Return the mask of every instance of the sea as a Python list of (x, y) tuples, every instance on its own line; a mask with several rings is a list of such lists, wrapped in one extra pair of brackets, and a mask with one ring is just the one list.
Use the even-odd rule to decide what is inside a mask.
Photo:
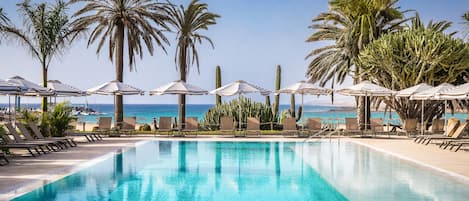
[[(178, 104), (124, 104), (124, 117), (137, 117), (137, 123), (142, 124), (146, 123), (150, 124), (154, 118), (158, 118), (162, 116), (178, 117)], [(303, 112), (303, 118), (305, 119), (309, 118), (336, 119), (343, 120), (345, 118), (352, 118), (356, 117), (356, 113), (355, 109), (350, 107), (332, 106), (306, 105), (305, 104)], [(113, 117), (114, 108), (114, 104), (88, 104), (87, 107), (98, 112), (96, 115), (77, 115), (79, 122), (96, 123), (98, 118), (104, 116), (109, 117)], [(213, 104), (188, 104), (186, 108), (186, 117), (198, 117), (199, 120), (202, 120), (205, 114), (210, 108), (214, 106)], [(389, 121), (394, 124), (400, 124), (399, 116), (395, 113), (392, 113), (391, 118), (389, 113), (377, 111), (372, 113), (371, 118), (382, 118), (385, 122)], [(41, 104), (22, 104), (21, 109), (39, 110)], [(467, 113), (457, 113), (453, 115), (448, 113), (448, 117), (456, 117), (463, 120), (467, 117)], [(279, 112), (290, 109), (290, 105), (279, 105)], [(5, 110), (8, 106), (8, 104), (0, 104), (0, 110)], [(72, 106), (83, 107), (86, 105), (80, 104), (72, 104)]]

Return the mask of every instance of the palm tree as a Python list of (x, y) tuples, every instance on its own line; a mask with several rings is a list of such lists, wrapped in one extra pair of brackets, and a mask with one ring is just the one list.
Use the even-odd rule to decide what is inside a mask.
[(9, 26), (10, 22), (9, 18), (6, 15), (3, 11), (3, 8), (0, 8), (0, 32), (3, 33), (5, 27)]
[[(204, 40), (210, 43), (213, 49), (213, 43), (210, 38), (199, 33), (199, 30), (207, 30), (210, 25), (216, 24), (216, 18), (220, 17), (219, 15), (209, 12), (208, 11), (208, 5), (204, 3), (201, 3), (197, 0), (192, 0), (186, 10), (182, 4), (178, 7), (174, 6), (168, 6), (169, 14), (171, 19), (170, 22), (177, 32), (177, 40), (178, 42), (176, 50), (175, 61), (177, 67), (180, 73), (180, 80), (187, 81), (187, 76), (190, 66), (196, 62), (197, 70), (200, 74), (199, 63), (199, 57), (196, 44), (201, 44)], [(179, 95), (179, 111), (178, 124), (183, 126), (185, 118), (185, 101), (186, 103), (185, 95)]]
[[(79, 30), (72, 30), (67, 13), (67, 5), (62, 0), (58, 0), (56, 4), (52, 5), (45, 3), (31, 5), (30, 0), (25, 0), (24, 2), (17, 4), (19, 12), (25, 17), (23, 30), (13, 27), (4, 27), (3, 30), (7, 36), (18, 40), (24, 47), (30, 51), (34, 58), (38, 59), (41, 64), (42, 70), (43, 87), (47, 87), (48, 73), (50, 63), (53, 58), (62, 54), (63, 52), (78, 35)], [(47, 112), (47, 98), (44, 96), (42, 103), (42, 108), (43, 112)], [(5, 22), (5, 18), (0, 17), (1, 21)]]
[[(154, 42), (166, 52), (164, 45), (170, 44), (163, 32), (169, 30), (166, 24), (168, 17), (165, 9), (166, 4), (160, 3), (156, 3), (150, 0), (71, 0), (71, 3), (86, 2), (85, 6), (76, 12), (73, 16), (77, 18), (73, 23), (75, 29), (92, 29), (88, 41), (88, 47), (93, 43), (97, 41), (97, 55), (99, 53), (106, 42), (109, 46), (109, 59), (115, 62), (116, 81), (123, 82), (124, 50), (124, 44), (126, 43), (127, 47), (129, 67), (131, 72), (135, 67), (135, 57), (139, 55), (142, 60), (144, 48), (152, 55), (155, 49)], [(123, 119), (123, 99), (121, 95), (115, 95), (115, 124), (118, 126)]]
[[(329, 3), (330, 7), (328, 12), (322, 13), (312, 19), (313, 25), (309, 27), (316, 30), (305, 42), (328, 42), (328, 45), (312, 50), (306, 57), (306, 59), (312, 59), (308, 67), (306, 75), (312, 82), (318, 82), (322, 86), (330, 82), (333, 89), (336, 83), (342, 84), (346, 77), (350, 75), (354, 76), (354, 81), (358, 82), (363, 80), (359, 75), (360, 67), (356, 64), (356, 60), (361, 50), (372, 41), (378, 38), (382, 34), (401, 29), (401, 24), (407, 20), (402, 16), (405, 11), (401, 12), (395, 5), (398, 0), (385, 0), (381, 1), (369, 0), (331, 0)], [(364, 99), (359, 97), (358, 102), (357, 112), (360, 125), (364, 125), (363, 123), (365, 118), (364, 109)]]
[(465, 12), (467, 13), (464, 13), (462, 17), (464, 21), (463, 23), (466, 25), (466, 31), (465, 29), (466, 33), (466, 37), (469, 36), (469, 11)]

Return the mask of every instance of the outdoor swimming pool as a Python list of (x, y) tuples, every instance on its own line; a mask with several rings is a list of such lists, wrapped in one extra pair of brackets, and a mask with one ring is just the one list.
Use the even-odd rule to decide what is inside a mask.
[(394, 157), (377, 152), (363, 146), (349, 142), (316, 142), (312, 143), (294, 142), (221, 142), (183, 141), (149, 141), (90, 167), (14, 199), (15, 201), (32, 200), (236, 200), (397, 200), (466, 200), (469, 196), (469, 186), (446, 178), (407, 163)]

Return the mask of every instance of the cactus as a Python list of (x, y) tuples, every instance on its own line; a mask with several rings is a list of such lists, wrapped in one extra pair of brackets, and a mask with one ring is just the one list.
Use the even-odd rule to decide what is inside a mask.
[[(279, 90), (281, 85), (281, 66), (279, 65), (277, 65), (276, 73), (275, 90)], [(279, 95), (275, 95), (275, 98), (273, 106), (273, 116), (278, 116), (279, 107), (279, 103), (280, 97)]]
[(301, 119), (302, 115), (303, 106), (299, 106), (297, 114), (296, 112), (295, 109), (296, 111), (295, 104), (295, 94), (291, 94), (291, 104), (290, 109), (288, 109), (289, 116), (295, 118), (297, 122)]
[(239, 121), (240, 107), (241, 109), (241, 118), (242, 122), (246, 122), (247, 117), (258, 117), (261, 123), (261, 129), (268, 129), (268, 125), (262, 123), (268, 122), (272, 119), (276, 119), (278, 117), (273, 116), (270, 106), (264, 104), (260, 102), (255, 102), (250, 99), (243, 97), (238, 98), (240, 99), (234, 99), (229, 102), (224, 103), (219, 105), (216, 105), (208, 110), (205, 114), (201, 124), (202, 127), (209, 130), (214, 130), (219, 124), (219, 120), (221, 116), (228, 116), (232, 117), (237, 121)]
[(266, 106), (270, 107), (271, 105), (270, 100), (270, 96), (266, 96), (265, 98), (265, 102)]
[[(216, 68), (216, 75), (215, 88), (217, 88), (221, 87), (221, 71), (220, 66), (217, 65)], [(216, 105), (220, 105), (222, 103), (221, 99), (221, 96), (220, 95), (216, 95)]]

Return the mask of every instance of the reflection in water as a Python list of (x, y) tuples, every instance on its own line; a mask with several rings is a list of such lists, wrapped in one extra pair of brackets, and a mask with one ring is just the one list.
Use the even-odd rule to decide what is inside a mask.
[[(152, 141), (117, 155), (92, 167), (34, 191), (16, 200), (177, 200), (340, 200), (347, 200), (310, 168), (305, 167), (300, 157), (294, 157), (294, 147), (299, 146), (292, 143), (265, 143), (201, 142), (164, 142)], [(276, 160), (269, 160), (272, 156)]]
[(443, 200), (447, 201), (454, 200), (466, 200), (469, 196), (468, 186), (456, 182), (402, 161), (394, 157), (375, 152), (366, 147), (350, 143), (334, 143), (314, 143), (306, 144), (302, 147), (298, 146), (295, 149), (298, 155), (304, 155), (303, 160), (307, 163), (327, 181), (350, 200)]

